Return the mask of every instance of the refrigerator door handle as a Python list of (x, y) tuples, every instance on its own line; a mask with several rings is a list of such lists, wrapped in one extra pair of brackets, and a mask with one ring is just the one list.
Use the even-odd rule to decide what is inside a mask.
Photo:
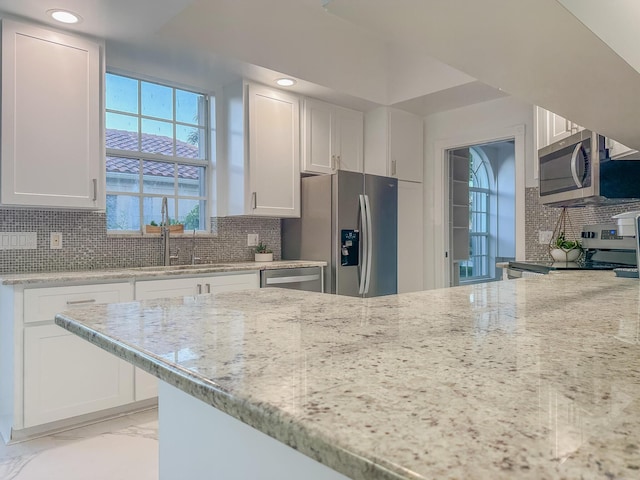
[(363, 236), (362, 241), (363, 248), (361, 260), (361, 269), (359, 287), (359, 294), (361, 295), (365, 293), (366, 274), (368, 267), (367, 260), (369, 252), (367, 233), (367, 225), (366, 206), (365, 195), (359, 194), (359, 200), (361, 221), (362, 235)]
[(366, 230), (365, 245), (367, 246), (366, 257), (367, 255), (366, 264), (367, 265), (366, 272), (366, 276), (364, 290), (364, 294), (368, 294), (370, 285), (371, 277), (371, 272), (372, 258), (373, 248), (372, 227), (371, 210), (369, 196), (365, 194), (364, 198), (366, 214)]

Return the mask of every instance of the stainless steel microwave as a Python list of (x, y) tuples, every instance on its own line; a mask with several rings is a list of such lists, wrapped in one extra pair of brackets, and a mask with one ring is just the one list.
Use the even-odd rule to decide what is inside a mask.
[(640, 200), (640, 160), (610, 160), (605, 137), (589, 130), (584, 130), (539, 150), (539, 191), (541, 203), (552, 206), (581, 206), (603, 204), (614, 204)]

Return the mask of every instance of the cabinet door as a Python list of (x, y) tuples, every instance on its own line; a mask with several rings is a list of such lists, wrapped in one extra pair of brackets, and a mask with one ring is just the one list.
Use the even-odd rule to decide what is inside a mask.
[(423, 178), (423, 122), (422, 118), (410, 113), (395, 109), (390, 109), (389, 114), (389, 140), (390, 144), (389, 153), (389, 175), (405, 181), (422, 182)]
[(297, 97), (289, 94), (257, 85), (250, 85), (248, 93), (249, 109), (249, 193), (251, 197), (248, 203), (250, 207), (249, 214), (280, 217), (300, 217), (300, 162), (299, 139), (299, 102)]
[(3, 19), (2, 28), (2, 94), (1, 203), (7, 205), (17, 205), (95, 209), (104, 208), (104, 193), (97, 190), (102, 186), (101, 124), (100, 50), (98, 45), (87, 40)]
[(309, 99), (304, 99), (304, 108), (303, 145), (303, 171), (310, 173), (330, 174), (334, 172), (336, 168), (336, 156), (332, 142), (332, 126), (334, 114), (333, 106), (325, 102)]
[(563, 117), (552, 112), (546, 111), (546, 140), (548, 145), (561, 140), (584, 129), (584, 128), (571, 121), (566, 119)]
[(364, 117), (362, 112), (336, 106), (334, 107), (335, 117), (332, 142), (335, 147), (333, 153), (336, 157), (338, 169), (357, 172), (364, 172)]
[(24, 426), (29, 427), (122, 405), (133, 401), (133, 371), (130, 364), (67, 331), (56, 325), (26, 326), (24, 334)]
[(633, 155), (633, 159), (637, 158), (638, 151), (624, 145), (619, 142), (610, 139), (608, 147), (609, 149), (609, 154), (612, 159), (620, 159), (629, 156)]
[(424, 290), (423, 267), (424, 258), (423, 253), (424, 248), (423, 241), (423, 187), (422, 183), (399, 181), (398, 186), (398, 294)]

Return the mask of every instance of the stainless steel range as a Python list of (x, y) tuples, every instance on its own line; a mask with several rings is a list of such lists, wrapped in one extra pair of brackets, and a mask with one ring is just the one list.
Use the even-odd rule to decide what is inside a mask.
[(508, 278), (519, 278), (524, 276), (546, 274), (555, 270), (612, 270), (620, 268), (633, 268), (637, 267), (636, 252), (636, 242), (634, 237), (622, 236), (616, 223), (585, 225), (580, 236), (584, 251), (583, 256), (576, 262), (530, 261), (510, 261), (507, 270)]

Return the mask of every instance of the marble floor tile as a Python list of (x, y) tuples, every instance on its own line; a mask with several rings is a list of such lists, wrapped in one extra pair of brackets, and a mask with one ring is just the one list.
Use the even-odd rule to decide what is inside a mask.
[(7, 446), (0, 442), (0, 479), (7, 480), (99, 480), (158, 480), (158, 436), (157, 409), (152, 409), (121, 417)]

